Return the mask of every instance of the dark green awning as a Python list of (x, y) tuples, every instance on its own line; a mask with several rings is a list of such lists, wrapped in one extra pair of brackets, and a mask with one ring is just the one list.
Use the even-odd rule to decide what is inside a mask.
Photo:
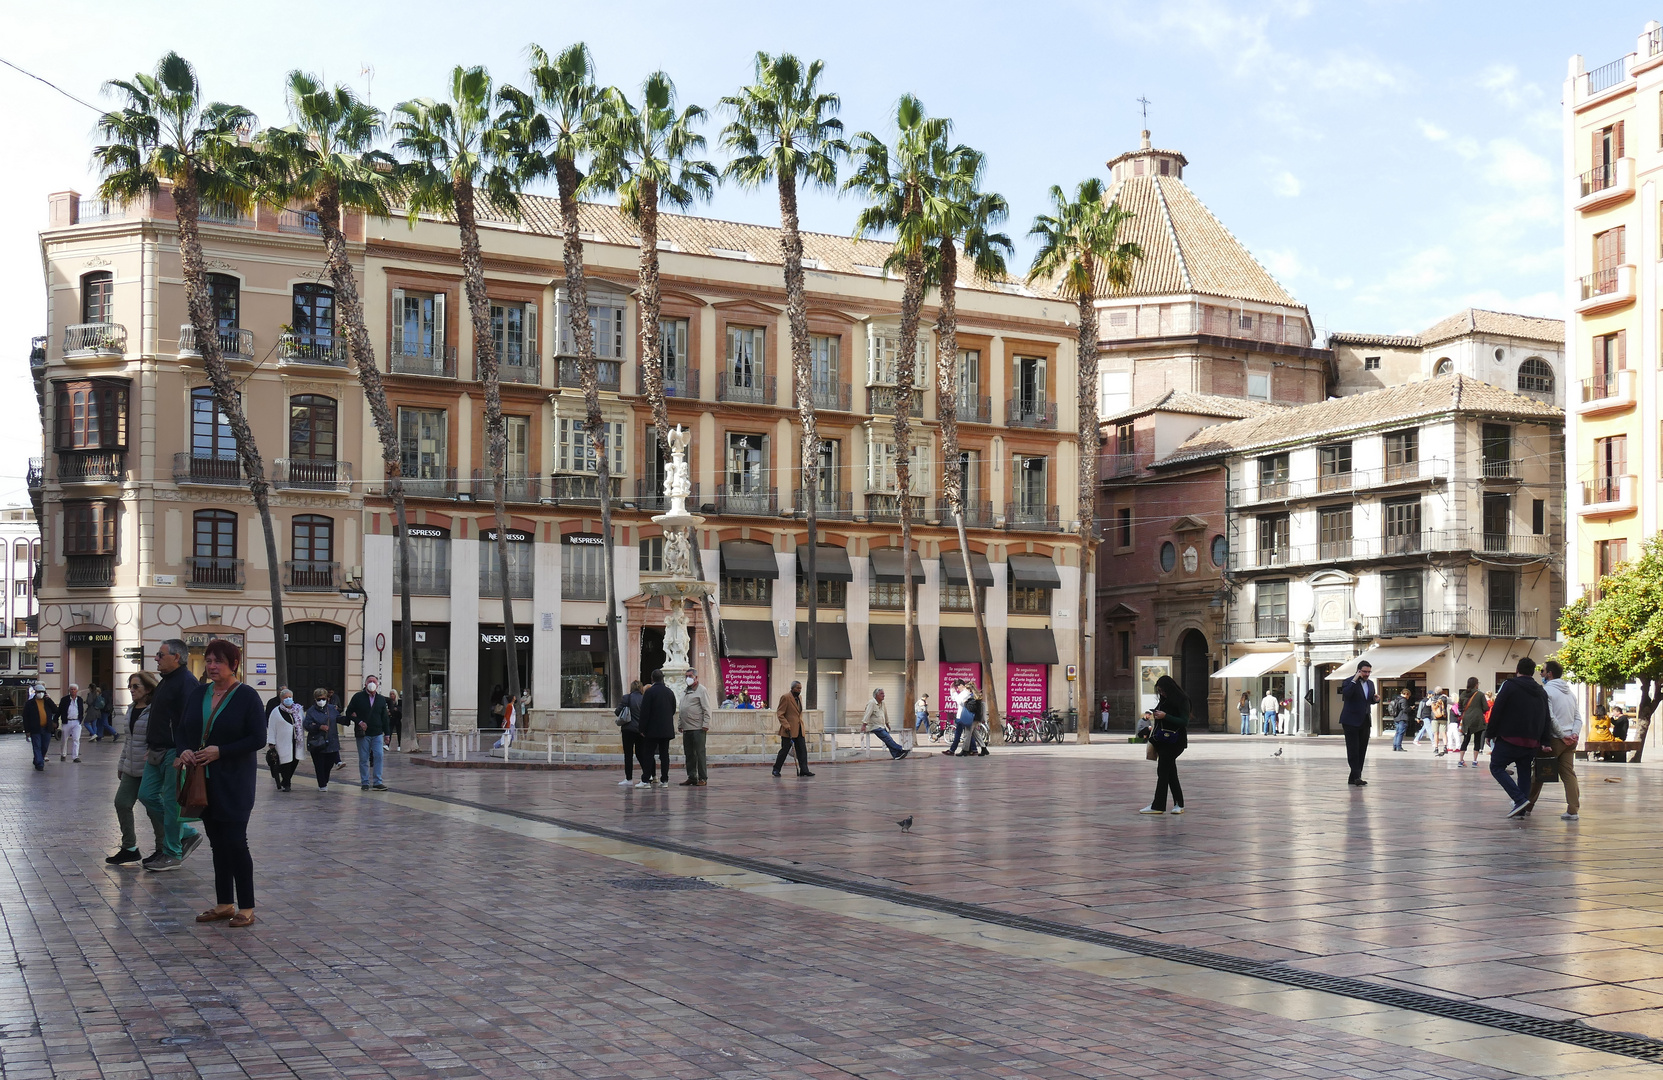
[[(818, 580), (851, 582), (853, 578), (853, 570), (846, 547), (827, 544), (822, 544), (817, 547), (815, 573)], [(808, 549), (805, 544), (797, 548), (798, 566), (805, 580), (808, 569), (807, 563)]]
[(777, 649), (773, 625), (767, 621), (736, 620), (723, 618), (720, 623), (722, 655), (731, 658), (777, 658)]
[(1059, 572), (1053, 559), (1047, 556), (1028, 554), (1009, 554), (1007, 560), (1012, 582), (1021, 587), (1060, 588), (1061, 584)]
[[(902, 624), (871, 624), (869, 628), (870, 658), (876, 660), (905, 660), (904, 650), (905, 642)], [(914, 656), (915, 661), (922, 661), (924, 656), (922, 641), (918, 628), (915, 624), (912, 629)]]
[[(874, 581), (882, 583), (901, 583), (906, 575), (902, 548), (876, 548), (869, 553)], [(916, 551), (912, 551), (910, 560), (912, 581), (917, 584), (922, 584), (925, 580), (922, 560)]]
[[(816, 621), (816, 660), (852, 660), (852, 650), (846, 624), (820, 622)], [(799, 659), (807, 659), (807, 622), (796, 624), (796, 640)]]
[[(957, 550), (941, 552), (941, 565), (945, 584), (962, 586), (966, 584), (961, 553)], [(971, 569), (977, 585), (990, 587), (995, 583), (988, 559), (985, 555), (972, 551), (970, 555)]]
[(946, 663), (980, 663), (982, 659), (977, 630), (973, 627), (958, 627), (942, 626), (939, 631), (941, 652), (940, 661)]
[(1009, 662), (1029, 664), (1057, 664), (1059, 660), (1053, 632), (1049, 629), (1017, 628), (1007, 628), (1007, 646)]
[(745, 540), (729, 540), (720, 542), (720, 557), (723, 576), (776, 579), (780, 576), (774, 550), (770, 544)]

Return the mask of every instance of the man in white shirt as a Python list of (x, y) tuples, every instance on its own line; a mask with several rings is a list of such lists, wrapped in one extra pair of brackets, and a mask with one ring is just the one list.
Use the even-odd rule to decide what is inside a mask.
[(80, 697), (78, 684), (69, 684), (67, 694), (59, 701), (59, 719), (62, 726), (62, 737), (60, 762), (72, 758), (74, 762), (79, 763), (80, 742), (86, 710), (85, 704)]
[(889, 724), (885, 703), (885, 690), (875, 689), (862, 717), (862, 730), (872, 731), (889, 749), (893, 760), (907, 756), (910, 751), (900, 746), (889, 733)]
[[(1575, 750), (1581, 733), (1581, 717), (1575, 692), (1563, 678), (1562, 666), (1554, 659), (1543, 664), (1543, 688), (1548, 696), (1550, 731), (1548, 749), (1540, 755), (1556, 758), (1558, 776), (1564, 787), (1568, 811), (1560, 816), (1567, 821), (1579, 820), (1579, 784), (1574, 769)], [(1533, 809), (1543, 786), (1543, 770), (1537, 766), (1526, 813)]]
[(1273, 735), (1276, 729), (1277, 717), (1280, 710), (1280, 701), (1273, 691), (1267, 690), (1260, 703), (1260, 707), (1262, 719), (1262, 735)]

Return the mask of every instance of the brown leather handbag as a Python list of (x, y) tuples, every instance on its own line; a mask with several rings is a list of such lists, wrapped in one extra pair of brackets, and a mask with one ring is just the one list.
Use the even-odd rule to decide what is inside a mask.
[(206, 785), (206, 765), (202, 764), (186, 766), (184, 778), (179, 791), (178, 799), (181, 818), (199, 819), (208, 806), (208, 795)]

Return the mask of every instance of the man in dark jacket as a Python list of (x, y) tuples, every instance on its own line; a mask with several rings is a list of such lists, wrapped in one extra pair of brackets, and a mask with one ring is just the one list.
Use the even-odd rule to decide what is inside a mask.
[(196, 831), (182, 826), (179, 812), (176, 731), (180, 724), (186, 699), (200, 684), (187, 667), (188, 648), (182, 639), (169, 639), (161, 643), (154, 656), (162, 679), (153, 693), (146, 736), (147, 757), (138, 797), (150, 813), (160, 815), (163, 822), (162, 845), (142, 864), (147, 871), (177, 871), (185, 857), (201, 843), (202, 836)]
[(364, 689), (354, 694), (349, 703), (343, 720), (356, 736), (361, 789), (370, 790), (373, 782), (374, 791), (388, 790), (383, 780), (385, 738), (389, 731), (388, 704), (386, 697), (378, 693), (379, 683), (374, 675), (366, 680)]
[(35, 771), (44, 771), (52, 736), (57, 726), (58, 711), (56, 704), (45, 691), (43, 687), (37, 686), (23, 710), (23, 729), (33, 749)]
[(1366, 786), (1367, 782), (1361, 778), (1361, 771), (1365, 762), (1372, 722), (1370, 707), (1379, 702), (1378, 693), (1370, 678), (1372, 667), (1365, 661), (1358, 664), (1355, 674), (1342, 682), (1340, 688), (1342, 708), (1339, 720), (1344, 734), (1350, 771), (1348, 783), (1353, 786)]
[[(1550, 708), (1548, 694), (1533, 678), (1536, 666), (1534, 660), (1527, 656), (1518, 661), (1515, 677), (1504, 682), (1496, 694), (1490, 713), (1489, 736), (1493, 741), (1490, 769), (1492, 775), (1508, 794), (1513, 804), (1508, 817), (1521, 816), (1529, 811), (1529, 795), (1532, 785), (1532, 763), (1539, 750), (1548, 749), (1544, 744), (1550, 728)], [(1516, 766), (1518, 777), (1516, 785), (1506, 771), (1509, 764)]]
[(634, 679), (619, 711), (619, 726), (624, 760), (625, 778), (620, 782), (620, 786), (635, 787), (634, 766), (637, 759), (640, 739), (640, 723), (643, 695), (642, 683)]
[(1394, 729), (1394, 736), (1392, 748), (1393, 752), (1406, 752), (1402, 744), (1413, 713), (1409, 687), (1403, 687), (1397, 697), (1393, 698), (1387, 706), (1387, 710), (1392, 718)]
[[(653, 671), (653, 681), (642, 696), (640, 711), (639, 761), (642, 767), (642, 779), (636, 786), (669, 786), (669, 745), (676, 732), (677, 704), (674, 692), (664, 683), (662, 669)], [(655, 780), (654, 759), (656, 755), (659, 765)]]

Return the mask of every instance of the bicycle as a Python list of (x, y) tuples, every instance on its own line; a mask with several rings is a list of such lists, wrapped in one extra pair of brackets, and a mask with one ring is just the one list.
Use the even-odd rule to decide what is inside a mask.
[(1042, 720), (1038, 721), (1038, 738), (1041, 743), (1055, 742), (1061, 744), (1064, 740), (1064, 725), (1062, 717), (1056, 708), (1047, 709)]

